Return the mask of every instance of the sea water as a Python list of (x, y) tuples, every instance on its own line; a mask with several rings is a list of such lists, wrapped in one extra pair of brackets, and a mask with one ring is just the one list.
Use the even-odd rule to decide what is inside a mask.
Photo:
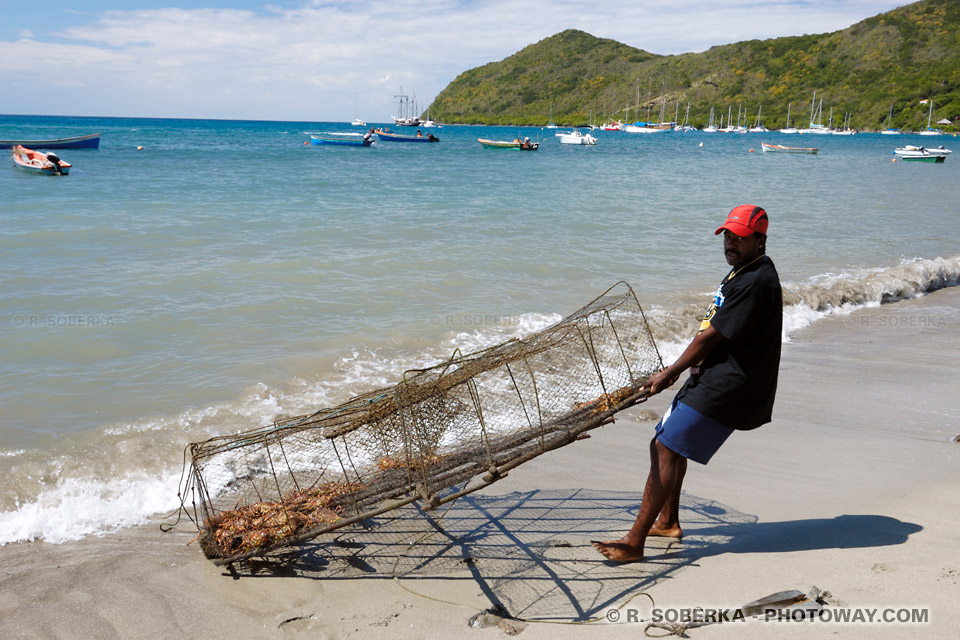
[[(44, 139), (103, 132), (101, 149), (57, 152), (74, 167), (67, 177), (34, 176), (8, 165), (0, 179), (0, 543), (37, 539), (58, 542), (128, 526), (174, 508), (186, 444), (269, 424), (279, 416), (306, 413), (399, 380), (404, 371), (535, 331), (583, 305), (622, 279), (634, 287), (666, 360), (679, 354), (727, 267), (715, 230), (737, 203), (761, 204), (771, 216), (768, 247), (786, 287), (786, 336), (820, 317), (956, 284), (960, 275), (960, 156), (935, 165), (894, 161), (893, 148), (904, 144), (957, 146), (953, 137), (668, 133), (643, 135), (594, 130), (597, 146), (561, 145), (553, 129), (449, 126), (423, 130), (441, 138), (438, 144), (381, 142), (369, 148), (306, 145), (312, 132), (362, 131), (343, 123), (269, 122), (0, 116), (0, 139)], [(535, 153), (482, 149), (476, 138), (511, 140), (525, 135), (541, 144)], [(821, 149), (818, 155), (763, 154), (760, 141)]]

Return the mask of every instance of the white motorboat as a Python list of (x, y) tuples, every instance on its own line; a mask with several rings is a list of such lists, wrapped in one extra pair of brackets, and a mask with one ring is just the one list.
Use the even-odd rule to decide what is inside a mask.
[(585, 134), (577, 129), (572, 130), (574, 131), (557, 133), (556, 136), (559, 137), (561, 144), (587, 145), (594, 145), (597, 143), (597, 139), (590, 134)]
[(945, 157), (953, 152), (942, 145), (935, 148), (931, 148), (923, 146), (905, 145), (904, 147), (895, 149), (894, 154), (898, 156), (906, 158), (913, 157)]

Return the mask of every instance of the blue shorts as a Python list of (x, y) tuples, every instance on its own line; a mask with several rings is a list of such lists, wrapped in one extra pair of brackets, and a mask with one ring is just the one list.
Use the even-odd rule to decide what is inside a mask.
[(670, 450), (688, 459), (706, 465), (734, 430), (704, 415), (674, 398), (673, 403), (656, 427), (656, 438)]

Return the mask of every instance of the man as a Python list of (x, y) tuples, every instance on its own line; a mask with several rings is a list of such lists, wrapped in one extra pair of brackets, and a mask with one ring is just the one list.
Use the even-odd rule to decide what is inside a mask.
[(765, 253), (768, 216), (763, 209), (754, 205), (740, 205), (733, 209), (716, 234), (723, 233), (724, 256), (732, 269), (722, 282), (696, 336), (676, 362), (650, 377), (646, 384), (652, 396), (672, 385), (687, 368), (691, 374), (658, 425), (650, 446), (651, 465), (637, 519), (629, 532), (621, 540), (591, 543), (608, 559), (617, 562), (641, 561), (647, 535), (680, 538), (682, 534), (678, 513), (682, 483), (689, 459), (705, 465), (733, 431), (754, 429), (770, 421), (776, 388), (782, 336), (782, 291), (774, 263)]

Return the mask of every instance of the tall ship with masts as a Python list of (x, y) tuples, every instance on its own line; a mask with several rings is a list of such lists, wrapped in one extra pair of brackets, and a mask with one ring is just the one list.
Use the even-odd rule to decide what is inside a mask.
[(419, 113), (416, 103), (415, 92), (412, 97), (404, 92), (403, 86), (401, 84), (400, 93), (393, 97), (397, 100), (398, 108), (398, 115), (392, 116), (397, 126), (409, 126), (414, 127), (422, 125), (419, 117)]

